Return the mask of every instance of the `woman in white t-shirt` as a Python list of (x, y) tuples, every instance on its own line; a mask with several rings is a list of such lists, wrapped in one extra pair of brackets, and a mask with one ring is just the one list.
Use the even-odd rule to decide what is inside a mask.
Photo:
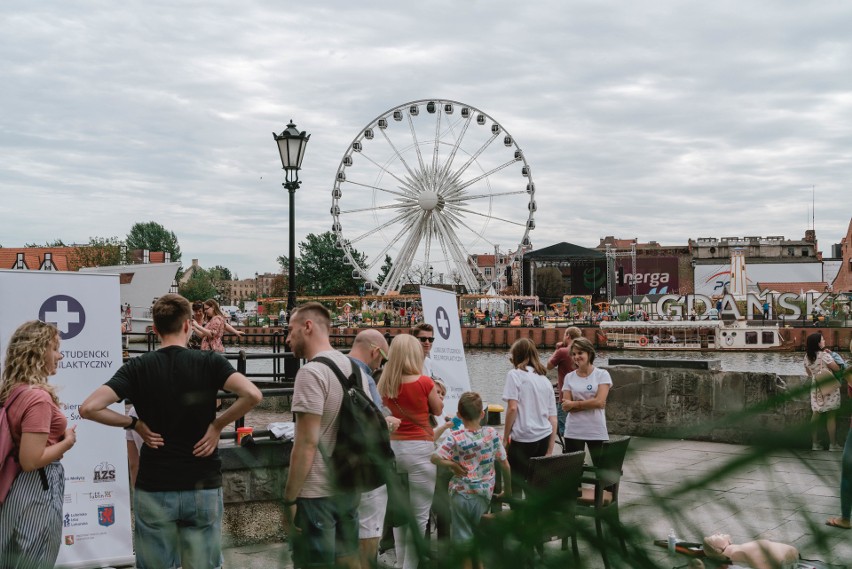
[(593, 366), (596, 352), (590, 341), (584, 338), (578, 338), (572, 345), (572, 353), (577, 369), (565, 377), (562, 395), (562, 408), (568, 413), (564, 433), (564, 452), (573, 452), (583, 450), (588, 446), (593, 463), (602, 448), (603, 442), (609, 439), (606, 422), (605, 412), (606, 400), (612, 384), (612, 379), (607, 371)]
[(506, 420), (504, 431), (504, 445), (507, 449), (508, 459), (512, 472), (512, 492), (517, 498), (528, 475), (530, 458), (551, 455), (555, 441), (557, 418), (555, 398), (552, 385), (546, 376), (546, 369), (542, 364), (534, 343), (529, 338), (521, 338), (511, 346), (510, 357), (513, 367), (507, 374), (503, 395), (503, 400), (507, 402)]

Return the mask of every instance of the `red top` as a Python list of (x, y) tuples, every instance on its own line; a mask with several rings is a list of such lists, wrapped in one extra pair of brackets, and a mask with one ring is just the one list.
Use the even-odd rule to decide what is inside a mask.
[(562, 397), (562, 392), (565, 378), (567, 374), (575, 370), (576, 366), (572, 357), (570, 347), (563, 347), (556, 350), (550, 359), (548, 363), (557, 367), (557, 373), (558, 379), (557, 383), (558, 399), (561, 403)]
[(55, 444), (63, 439), (67, 424), (67, 420), (64, 414), (56, 405), (48, 392), (37, 387), (23, 387), (24, 392), (15, 399), (7, 410), (7, 415), (12, 437), (16, 447), (19, 448), (22, 432), (31, 433), (48, 434), (47, 446)]
[(423, 440), (434, 441), (434, 432), (429, 421), (429, 413), (428, 397), (434, 387), (434, 381), (429, 376), (421, 376), (415, 381), (402, 384), (397, 398), (383, 397), (383, 404), (392, 411), (393, 416), (401, 419), (401, 424), (391, 435), (391, 440)]

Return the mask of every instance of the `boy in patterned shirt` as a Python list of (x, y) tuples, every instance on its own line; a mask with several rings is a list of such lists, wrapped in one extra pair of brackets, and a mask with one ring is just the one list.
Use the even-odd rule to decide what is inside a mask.
[[(479, 524), (481, 517), (487, 512), (495, 486), (495, 462), (500, 465), (504, 476), (502, 486), (506, 491), (497, 496), (502, 497), (511, 492), (510, 467), (498, 432), (492, 427), (481, 427), (481, 420), (484, 415), (482, 400), (479, 394), (467, 391), (459, 399), (457, 416), (462, 420), (462, 428), (450, 430), (432, 457), (433, 464), (447, 466), (453, 473), (449, 486), (452, 526), (451, 537), (453, 541), (465, 543), (472, 541), (475, 529)], [(465, 563), (465, 567), (472, 567), (472, 562), (469, 558)]]

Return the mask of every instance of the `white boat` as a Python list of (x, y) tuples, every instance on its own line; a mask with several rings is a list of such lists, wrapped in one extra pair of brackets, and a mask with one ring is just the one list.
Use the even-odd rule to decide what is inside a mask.
[[(122, 318), (127, 331), (135, 333), (144, 333), (152, 327), (151, 307), (156, 299), (174, 290), (175, 276), (180, 266), (179, 262), (163, 263), (132, 264), (83, 268), (78, 272), (118, 274), (120, 279), (120, 300), (122, 307)], [(130, 306), (130, 315), (126, 310), (126, 306)]]
[(744, 320), (729, 322), (720, 320), (678, 321), (651, 320), (653, 321), (603, 321), (597, 333), (598, 346), (614, 349), (640, 350), (751, 351), (788, 351), (794, 348), (793, 341), (785, 337), (783, 331), (778, 325), (758, 324), (750, 325)]

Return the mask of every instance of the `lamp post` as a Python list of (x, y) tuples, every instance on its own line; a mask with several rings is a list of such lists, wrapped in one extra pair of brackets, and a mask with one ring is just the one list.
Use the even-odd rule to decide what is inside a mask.
[(282, 184), (289, 194), (289, 258), (287, 311), (289, 317), (296, 305), (295, 269), (295, 229), (294, 196), (301, 183), (298, 176), (307, 143), (310, 137), (305, 131), (299, 132), (292, 120), (280, 135), (273, 132), (273, 136), (277, 143), (283, 169), (285, 170), (285, 182)]

